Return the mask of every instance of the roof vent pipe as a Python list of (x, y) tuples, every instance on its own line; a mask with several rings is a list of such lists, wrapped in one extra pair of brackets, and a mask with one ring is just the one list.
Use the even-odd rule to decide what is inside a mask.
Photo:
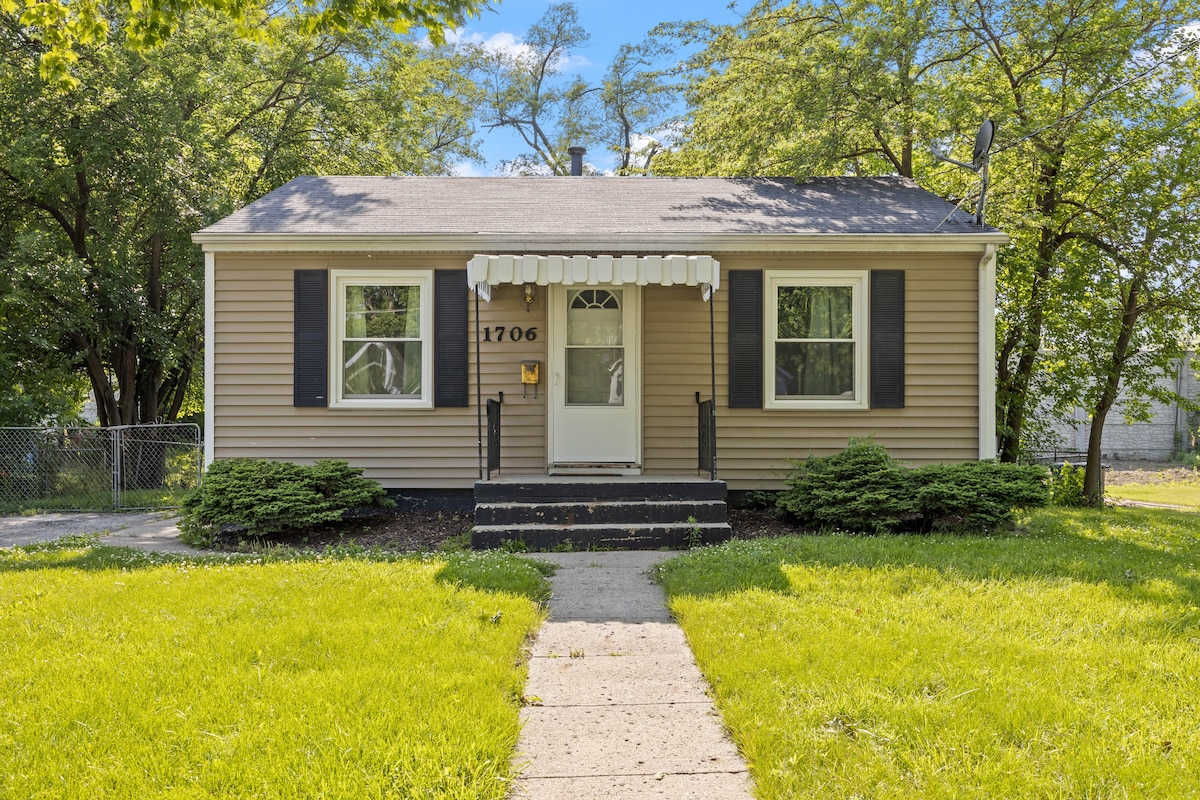
[(585, 147), (576, 146), (568, 148), (568, 152), (571, 157), (571, 168), (570, 175), (576, 177), (583, 175), (583, 157), (586, 152)]

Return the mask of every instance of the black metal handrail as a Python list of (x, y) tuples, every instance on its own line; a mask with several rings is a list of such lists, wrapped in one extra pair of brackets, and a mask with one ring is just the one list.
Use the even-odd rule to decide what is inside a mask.
[(710, 479), (715, 480), (716, 476), (716, 430), (715, 403), (712, 399), (701, 401), (697, 392), (698, 416), (698, 471), (709, 471)]
[(493, 471), (499, 471), (500, 467), (501, 429), (501, 412), (502, 400), (488, 399), (486, 403), (487, 427), (487, 478), (490, 479)]

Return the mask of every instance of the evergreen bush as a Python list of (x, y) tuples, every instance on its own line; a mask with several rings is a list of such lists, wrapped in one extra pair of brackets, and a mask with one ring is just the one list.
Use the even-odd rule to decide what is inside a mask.
[(841, 453), (794, 462), (794, 468), (787, 478), (787, 489), (779, 495), (778, 506), (804, 527), (880, 534), (900, 530), (965, 529), (989, 531), (1011, 521), (1013, 509), (1044, 507), (1049, 501), (1045, 468), (988, 461), (905, 469), (891, 457), (883, 446), (868, 440), (853, 440)]
[(838, 454), (793, 462), (793, 469), (786, 481), (788, 487), (778, 498), (778, 506), (805, 527), (836, 528), (853, 531), (883, 533), (894, 530), (915, 513), (910, 494), (905, 487), (903, 470), (882, 446), (868, 439), (852, 439), (848, 447)]
[(1049, 501), (1047, 485), (1048, 472), (1044, 467), (987, 461), (932, 465), (911, 470), (908, 475), (915, 504), (928, 528), (963, 528), (977, 530), (992, 530), (1010, 522), (1013, 509), (1045, 507)]
[(322, 460), (308, 466), (287, 462), (262, 459), (234, 458), (215, 461), (208, 467), (201, 485), (186, 497), (182, 506), (179, 526), (184, 542), (200, 546), (209, 545), (224, 527), (232, 527), (250, 535), (261, 535), (288, 530), (306, 530), (343, 519), (350, 510), (394, 507), (381, 485), (361, 477), (362, 469), (350, 467), (346, 461)]

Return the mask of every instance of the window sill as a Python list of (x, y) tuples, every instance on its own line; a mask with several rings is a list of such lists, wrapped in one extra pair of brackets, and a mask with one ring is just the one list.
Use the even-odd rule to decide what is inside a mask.
[(384, 399), (355, 400), (344, 399), (329, 403), (329, 409), (348, 410), (431, 410), (435, 407), (431, 400), (421, 399), (398, 399), (394, 400)]
[(814, 411), (866, 411), (870, 410), (869, 404), (864, 400), (788, 400), (768, 399), (764, 405), (764, 410), (791, 411), (809, 410)]

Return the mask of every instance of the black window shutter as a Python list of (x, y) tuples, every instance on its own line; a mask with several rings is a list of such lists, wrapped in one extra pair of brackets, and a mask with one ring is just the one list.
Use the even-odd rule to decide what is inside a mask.
[(905, 294), (904, 289), (904, 272), (899, 270), (873, 270), (870, 274), (870, 407), (875, 408), (903, 408), (905, 404), (904, 325)]
[(763, 273), (751, 270), (731, 270), (727, 276), (729, 300), (729, 408), (762, 408), (763, 400)]
[(467, 270), (436, 270), (434, 276), (434, 406), (439, 407), (465, 407), (469, 405), (468, 300)]
[(295, 270), (294, 278), (294, 407), (328, 407), (328, 273), (324, 270)]

